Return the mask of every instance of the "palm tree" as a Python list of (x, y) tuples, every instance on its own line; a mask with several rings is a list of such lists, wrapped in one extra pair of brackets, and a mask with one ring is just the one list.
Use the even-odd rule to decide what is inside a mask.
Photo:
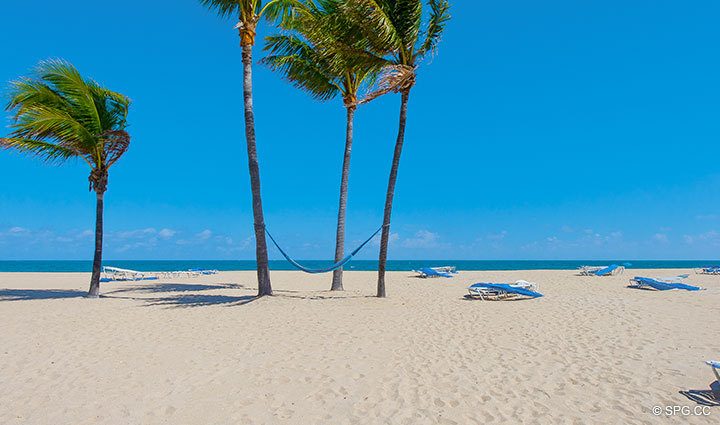
[(222, 17), (238, 16), (239, 21), (235, 28), (239, 31), (243, 68), (243, 88), (245, 131), (252, 198), (258, 283), (258, 296), (272, 295), (272, 290), (269, 273), (268, 253), (265, 235), (265, 227), (262, 203), (259, 167), (255, 131), (253, 104), (252, 79), (252, 49), (255, 43), (257, 25), (261, 17), (265, 15), (270, 19), (284, 19), (283, 11), (290, 0), (273, 0), (263, 7), (263, 0), (200, 0), (201, 4), (215, 11)]
[[(342, 52), (333, 51), (333, 46), (338, 43), (352, 43), (347, 30), (351, 25), (338, 10), (342, 0), (305, 0), (297, 3), (293, 9), (292, 18), (284, 24), (286, 31), (283, 35), (267, 36), (265, 49), (270, 54), (261, 61), (274, 70), (282, 73), (295, 86), (309, 93), (313, 98), (324, 101), (340, 96), (346, 110), (346, 129), (336, 234), (335, 261), (340, 261), (344, 256), (346, 212), (351, 155), (353, 140), (354, 115), (358, 104), (358, 93), (361, 87), (374, 81), (378, 71), (377, 67), (363, 63), (354, 63), (343, 60)], [(333, 272), (331, 291), (343, 291), (342, 275), (344, 271), (340, 268)], [(331, 61), (326, 59), (331, 51), (334, 56)]]
[(96, 195), (95, 249), (90, 287), (87, 297), (98, 298), (102, 256), (104, 195), (107, 189), (109, 168), (126, 152), (131, 139), (126, 129), (130, 100), (124, 95), (108, 90), (92, 80), (83, 78), (76, 68), (62, 60), (40, 62), (34, 77), (20, 79), (11, 83), (10, 100), (6, 109), (13, 113), (12, 131), (8, 137), (0, 139), (0, 147), (15, 150), (38, 157), (50, 163), (61, 163), (72, 158), (82, 158), (90, 167), (89, 185)]
[(435, 51), (449, 17), (449, 4), (447, 0), (428, 0), (425, 7), (422, 0), (346, 0), (344, 10), (362, 32), (367, 48), (355, 55), (358, 61), (373, 63), (384, 62), (386, 72), (381, 87), (372, 97), (391, 92), (400, 92), (401, 102), (398, 131), (388, 183), (384, 210), (378, 269), (377, 297), (386, 297), (385, 275), (393, 199), (406, 128), (407, 110), (410, 92), (415, 83), (416, 71), (421, 60)]

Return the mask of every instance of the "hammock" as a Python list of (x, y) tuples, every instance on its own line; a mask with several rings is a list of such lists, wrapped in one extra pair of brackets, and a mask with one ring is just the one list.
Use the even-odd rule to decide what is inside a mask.
[(384, 226), (381, 226), (366, 240), (348, 255), (339, 261), (329, 267), (320, 269), (314, 269), (303, 266), (293, 259), (284, 251), (266, 228), (265, 231), (270, 239), (284, 257), (289, 262), (298, 269), (304, 272), (314, 274), (324, 273), (336, 270), (342, 267), (347, 263), (368, 243), (381, 231)]

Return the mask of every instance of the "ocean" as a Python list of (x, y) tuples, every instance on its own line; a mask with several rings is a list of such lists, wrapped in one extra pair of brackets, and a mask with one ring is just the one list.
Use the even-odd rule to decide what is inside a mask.
[[(691, 269), (720, 264), (720, 260), (390, 260), (387, 265), (388, 271), (407, 271), (424, 267), (448, 266), (456, 266), (458, 270), (536, 270), (541, 269), (564, 270), (572, 270), (584, 265), (630, 264), (627, 268), (640, 269)], [(103, 265), (142, 271), (168, 271), (187, 270), (192, 268), (215, 269), (223, 271), (255, 270), (255, 262), (251, 260), (138, 260), (123, 260), (111, 261), (107, 260)], [(31, 261), (0, 261), (0, 272), (87, 272), (91, 270), (91, 261), (47, 260), (33, 260)], [(377, 271), (377, 261), (365, 260), (356, 260), (346, 265), (345, 270), (354, 271)], [(283, 260), (271, 260), (270, 265), (271, 270), (294, 270), (291, 264)], [(311, 268), (327, 267), (332, 262), (326, 261), (309, 260), (299, 262)]]

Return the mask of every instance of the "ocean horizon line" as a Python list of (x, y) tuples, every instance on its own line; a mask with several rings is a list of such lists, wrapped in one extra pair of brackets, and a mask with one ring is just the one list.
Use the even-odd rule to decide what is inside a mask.
[[(441, 259), (425, 259), (421, 260), (388, 260), (387, 271), (409, 271), (423, 267), (454, 266), (460, 271), (545, 270), (572, 270), (584, 265), (598, 265), (621, 264), (632, 269), (670, 269), (699, 268), (718, 264), (720, 260), (701, 259), (697, 260), (636, 260), (598, 259), (562, 260), (463, 260)], [(192, 268), (209, 269), (224, 271), (251, 271), (256, 269), (255, 260), (104, 260), (103, 265), (143, 271), (166, 271), (187, 270)], [(0, 260), (0, 272), (87, 272), (91, 270), (91, 261), (85, 260)], [(377, 260), (354, 260), (345, 267), (345, 271), (377, 271)], [(296, 270), (291, 264), (284, 260), (270, 260), (270, 269), (277, 271), (289, 271)], [(322, 260), (301, 260), (300, 262), (312, 268), (326, 267), (332, 261)]]

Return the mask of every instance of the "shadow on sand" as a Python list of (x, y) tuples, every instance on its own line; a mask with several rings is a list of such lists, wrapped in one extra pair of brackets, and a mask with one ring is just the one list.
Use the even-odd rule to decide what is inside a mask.
[(720, 407), (720, 381), (716, 381), (710, 384), (710, 390), (694, 390), (680, 391), (680, 393), (692, 401), (704, 406)]
[(54, 299), (77, 298), (84, 297), (87, 293), (86, 291), (47, 289), (0, 289), (0, 301), (20, 301), (39, 300)]
[(176, 296), (157, 298), (150, 298), (146, 299), (138, 298), (136, 299), (145, 301), (147, 306), (162, 306), (180, 308), (210, 306), (214, 305), (237, 306), (247, 304), (258, 299), (258, 297), (249, 295), (245, 296), (208, 295), (180, 295)]
[(226, 284), (222, 283), (218, 284), (190, 284), (168, 283), (160, 283), (162, 284), (136, 285), (130, 286), (123, 288), (105, 292), (105, 294), (109, 294), (133, 292), (153, 293), (170, 292), (187, 292), (224, 289), (242, 289), (246, 286), (238, 284)]

